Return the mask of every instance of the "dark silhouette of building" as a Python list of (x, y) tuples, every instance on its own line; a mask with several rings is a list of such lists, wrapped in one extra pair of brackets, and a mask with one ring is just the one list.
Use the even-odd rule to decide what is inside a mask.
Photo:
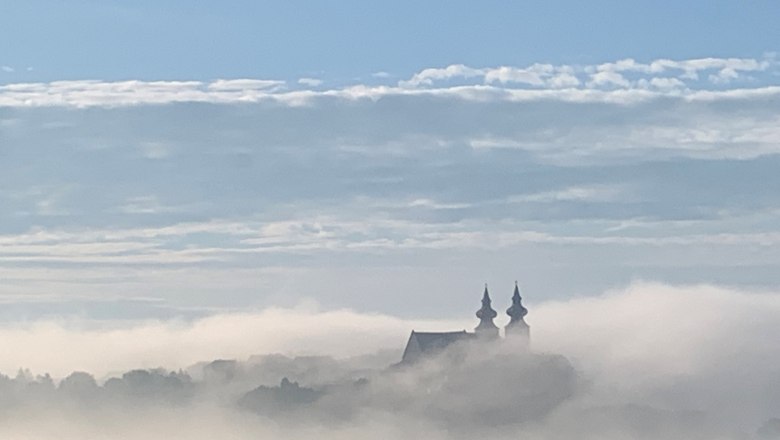
[(521, 303), (522, 299), (520, 295), (518, 284), (515, 281), (515, 287), (512, 299), (512, 306), (509, 307), (506, 312), (510, 317), (510, 321), (505, 327), (505, 337), (515, 343), (521, 344), (528, 346), (530, 339), (530, 328), (523, 318), (527, 315), (528, 311)]
[(486, 283), (481, 304), (482, 302), (482, 307), (476, 312), (476, 316), (479, 318), (480, 322), (475, 329), (475, 334), (479, 337), (488, 340), (497, 339), (499, 336), (499, 328), (494, 324), (493, 319), (497, 316), (497, 312), (491, 307), (491, 300), (489, 296), (488, 288)]
[[(500, 340), (499, 329), (493, 321), (498, 313), (492, 308), (487, 283), (481, 301), (482, 305), (476, 314), (480, 321), (473, 333), (469, 333), (465, 330), (448, 332), (424, 332), (412, 331), (403, 354), (401, 363), (413, 363), (422, 358), (440, 353), (444, 350), (451, 347), (457, 343), (468, 341), (486, 342)], [(528, 311), (522, 304), (518, 285), (515, 281), (515, 289), (512, 298), (512, 305), (506, 311), (510, 318), (510, 322), (505, 326), (505, 340), (527, 350), (529, 343), (530, 328), (524, 319)]]
[(425, 356), (429, 356), (436, 353), (439, 353), (456, 342), (473, 339), (475, 335), (464, 330), (451, 332), (418, 332), (413, 330), (408, 341), (402, 357), (402, 363), (407, 363), (414, 362)]

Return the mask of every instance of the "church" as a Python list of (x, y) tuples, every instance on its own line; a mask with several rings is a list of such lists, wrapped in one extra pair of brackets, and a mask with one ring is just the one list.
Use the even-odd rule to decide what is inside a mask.
[[(465, 330), (448, 332), (424, 332), (412, 331), (403, 354), (401, 364), (412, 363), (422, 358), (438, 353), (456, 343), (468, 341), (482, 342), (495, 341), (500, 339), (499, 329), (493, 321), (498, 314), (492, 307), (487, 285), (486, 284), (481, 303), (481, 307), (476, 313), (479, 323), (471, 334)], [(510, 322), (504, 327), (504, 339), (527, 348), (530, 341), (530, 329), (524, 318), (529, 311), (522, 305), (522, 300), (517, 282), (515, 282), (514, 292), (511, 299), (513, 304), (505, 311), (510, 318)]]

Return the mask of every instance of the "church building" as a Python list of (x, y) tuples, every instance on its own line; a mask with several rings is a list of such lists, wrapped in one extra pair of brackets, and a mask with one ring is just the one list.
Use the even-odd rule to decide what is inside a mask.
[[(412, 331), (403, 354), (401, 364), (412, 363), (420, 359), (440, 352), (452, 345), (459, 342), (472, 341), (477, 342), (496, 341), (501, 339), (498, 328), (493, 321), (498, 313), (491, 307), (491, 299), (486, 285), (481, 302), (482, 306), (476, 313), (479, 323), (471, 334), (465, 330), (448, 332), (424, 332)], [(510, 318), (509, 323), (504, 328), (504, 341), (509, 342), (527, 349), (530, 339), (530, 329), (524, 318), (529, 311), (522, 305), (522, 300), (517, 282), (515, 282), (514, 292), (511, 299), (512, 305), (505, 311)]]

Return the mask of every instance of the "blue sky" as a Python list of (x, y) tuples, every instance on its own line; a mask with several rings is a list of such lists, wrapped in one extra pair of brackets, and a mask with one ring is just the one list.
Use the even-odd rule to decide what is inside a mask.
[(16, 70), (0, 77), (0, 82), (45, 81), (68, 79), (205, 79), (256, 77), (282, 79), (306, 76), (320, 76), (336, 81), (346, 81), (380, 71), (405, 76), (427, 67), (461, 63), (471, 65), (525, 65), (537, 62), (591, 64), (631, 57), (645, 61), (659, 58), (756, 57), (775, 49), (780, 36), (777, 24), (780, 7), (774, 0), (748, 2), (730, 1), (552, 1), (548, 2), (468, 1), (374, 1), (304, 2), (230, 1), (226, 2), (142, 1), (127, 2), (90, 0), (62, 1), (31, 0), (22, 2), (3, 1), (0, 7), (0, 63)]
[(528, 4), (504, 2), (283, 3), (241, 2), (4, 2), (0, 23), (0, 318), (7, 320), (57, 313), (109, 318), (145, 318), (308, 303), (417, 317), (470, 316), (485, 280), (492, 284), (499, 309), (507, 302), (516, 278), (530, 301), (590, 296), (640, 280), (676, 284), (712, 284), (758, 290), (778, 288), (780, 255), (780, 72), (778, 2), (551, 2)]

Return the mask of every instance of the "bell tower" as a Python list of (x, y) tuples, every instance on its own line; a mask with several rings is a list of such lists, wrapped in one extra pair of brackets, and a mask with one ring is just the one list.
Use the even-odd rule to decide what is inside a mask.
[(491, 307), (491, 300), (489, 296), (487, 284), (486, 283), (482, 301), (482, 306), (476, 313), (476, 315), (481, 321), (475, 329), (475, 332), (478, 337), (486, 339), (497, 339), (499, 336), (499, 328), (494, 324), (493, 319), (497, 316), (497, 312)]
[(505, 327), (505, 336), (508, 341), (519, 343), (527, 347), (530, 341), (530, 328), (524, 319), (529, 311), (521, 304), (522, 299), (520, 295), (518, 284), (515, 281), (515, 287), (512, 299), (512, 306), (507, 309), (506, 313), (510, 316), (510, 321)]

